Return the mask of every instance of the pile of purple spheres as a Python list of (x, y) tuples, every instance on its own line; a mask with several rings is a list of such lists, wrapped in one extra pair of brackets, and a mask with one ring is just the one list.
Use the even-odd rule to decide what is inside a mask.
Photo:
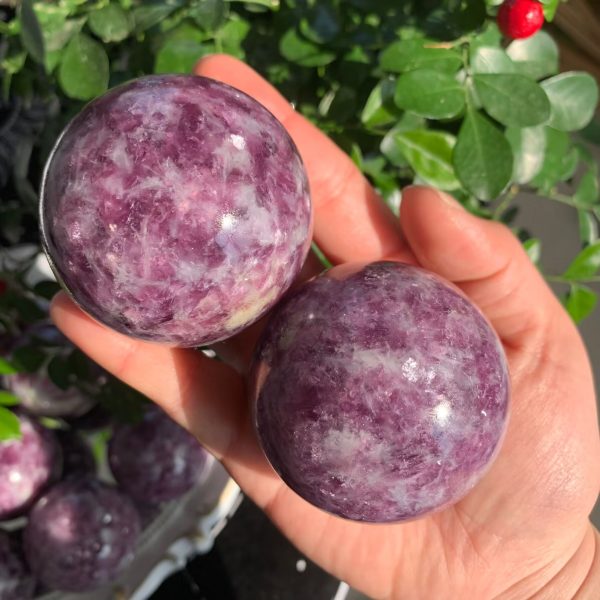
[(15, 539), (13, 539), (6, 533), (0, 530), (0, 600), (29, 600), (34, 597), (35, 585), (35, 581), (28, 569), (24, 559)]
[(262, 316), (291, 284), (301, 268), (310, 246), (311, 210), (307, 178), (296, 147), (282, 125), (263, 106), (245, 94), (225, 84), (197, 76), (167, 75), (146, 77), (118, 86), (87, 105), (63, 132), (47, 164), (41, 196), (42, 233), (47, 254), (60, 281), (84, 310), (113, 329), (139, 338), (181, 346), (197, 346), (228, 338)]
[(276, 308), (256, 352), (253, 374), (256, 428), (268, 459), (287, 484), (309, 502), (331, 513), (357, 521), (390, 522), (415, 518), (458, 501), (476, 484), (495, 456), (505, 429), (509, 405), (509, 378), (504, 354), (497, 336), (481, 312), (451, 284), (421, 269), (399, 263), (381, 262), (368, 265), (347, 265), (336, 267), (302, 287)]

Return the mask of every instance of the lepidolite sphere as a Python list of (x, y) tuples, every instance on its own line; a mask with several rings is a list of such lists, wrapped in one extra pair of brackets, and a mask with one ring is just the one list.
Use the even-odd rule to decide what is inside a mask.
[(118, 87), (86, 106), (64, 131), (47, 165), (41, 197), (42, 232), (46, 249), (58, 278), (81, 306), (96, 319), (121, 332), (144, 339), (183, 346), (195, 346), (227, 338), (263, 315), (289, 286), (301, 268), (310, 244), (311, 210), (306, 175), (295, 145), (280, 123), (264, 107), (240, 91), (219, 82), (196, 76), (170, 75), (141, 78)]
[(414, 518), (456, 502), (474, 486), (494, 458), (505, 429), (509, 404), (509, 379), (504, 354), (497, 336), (479, 310), (449, 283), (421, 269), (399, 263), (381, 262), (368, 265), (347, 265), (336, 267), (305, 285), (276, 308), (258, 346), (253, 368), (252, 387), (255, 403), (255, 423), (265, 454), (286, 483), (310, 503), (337, 515), (358, 521), (389, 522)]
[(197, 439), (167, 416), (164, 412), (156, 408), (151, 408), (146, 413), (142, 421), (136, 424), (119, 426), (109, 444), (109, 462), (111, 470), (120, 487), (138, 503), (155, 505), (178, 498), (188, 491), (206, 476), (209, 463), (209, 454), (200, 444)]
[(27, 567), (19, 549), (6, 533), (0, 531), (0, 600), (29, 600), (34, 597), (35, 581)]
[(5, 520), (22, 515), (31, 505), (43, 491), (47, 485), (59, 477), (62, 464), (61, 450), (53, 432), (40, 426), (36, 421), (20, 413), (19, 417), (21, 433), (20, 439), (8, 440), (0, 442), (0, 521)]
[(27, 561), (38, 580), (49, 588), (69, 592), (86, 592), (113, 580), (132, 558), (140, 530), (139, 517), (132, 503), (126, 496), (110, 486), (91, 478), (74, 478), (56, 485), (41, 497), (31, 512), (24, 534), (24, 544)]

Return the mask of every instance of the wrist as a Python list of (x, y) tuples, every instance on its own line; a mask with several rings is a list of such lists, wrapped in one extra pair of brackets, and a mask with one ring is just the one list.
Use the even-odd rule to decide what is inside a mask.
[(574, 554), (559, 572), (537, 592), (529, 600), (551, 600), (555, 599), (590, 600), (597, 600), (600, 596), (600, 533), (590, 524), (582, 541)]

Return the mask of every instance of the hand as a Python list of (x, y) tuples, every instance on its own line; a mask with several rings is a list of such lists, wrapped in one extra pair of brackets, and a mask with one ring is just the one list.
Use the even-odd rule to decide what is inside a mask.
[[(600, 538), (587, 520), (599, 489), (600, 447), (590, 364), (578, 332), (510, 231), (503, 226), (473, 217), (452, 199), (432, 189), (415, 186), (404, 191), (399, 223), (344, 153), (293, 109), (275, 90), (248, 67), (230, 57), (213, 56), (200, 61), (196, 73), (227, 82), (252, 95), (276, 115), (296, 141), (305, 162), (313, 194), (316, 242), (334, 263), (386, 259), (416, 262), (456, 283), (484, 311), (502, 339), (510, 365), (513, 386), (512, 413), (504, 445), (491, 470), (466, 498), (444, 511), (416, 521), (393, 525), (371, 525), (344, 521), (313, 508), (285, 486), (268, 465), (259, 448), (249, 418), (243, 378), (258, 326), (217, 348), (230, 365), (210, 360), (194, 350), (171, 349), (131, 339), (102, 327), (79, 310), (64, 294), (59, 294), (52, 305), (53, 318), (64, 333), (97, 362), (159, 404), (221, 460), (238, 483), (301, 551), (328, 571), (374, 598), (416, 599), (571, 598), (598, 588)], [(315, 271), (315, 261), (308, 259), (306, 272)]]

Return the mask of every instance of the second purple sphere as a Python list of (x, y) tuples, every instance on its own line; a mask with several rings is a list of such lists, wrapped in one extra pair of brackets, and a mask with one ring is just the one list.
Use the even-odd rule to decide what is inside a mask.
[(468, 492), (482, 476), (496, 454), (506, 426), (509, 402), (509, 378), (503, 350), (494, 331), (479, 310), (451, 284), (421, 269), (399, 263), (384, 262), (367, 265), (340, 265), (306, 284), (276, 308), (258, 346), (252, 377), (255, 402), (255, 423), (265, 454), (286, 483), (305, 499), (320, 508), (340, 516), (358, 521), (389, 522), (414, 518), (456, 502)]
[(146, 77), (121, 85), (87, 105), (62, 134), (47, 164), (41, 195), (41, 220), (44, 245), (57, 276), (81, 307), (102, 323), (134, 337), (181, 346), (197, 346), (228, 338), (262, 316), (291, 284), (301, 268), (310, 245), (311, 209), (306, 175), (296, 147), (282, 125), (258, 102), (230, 86), (202, 77), (173, 75)]

